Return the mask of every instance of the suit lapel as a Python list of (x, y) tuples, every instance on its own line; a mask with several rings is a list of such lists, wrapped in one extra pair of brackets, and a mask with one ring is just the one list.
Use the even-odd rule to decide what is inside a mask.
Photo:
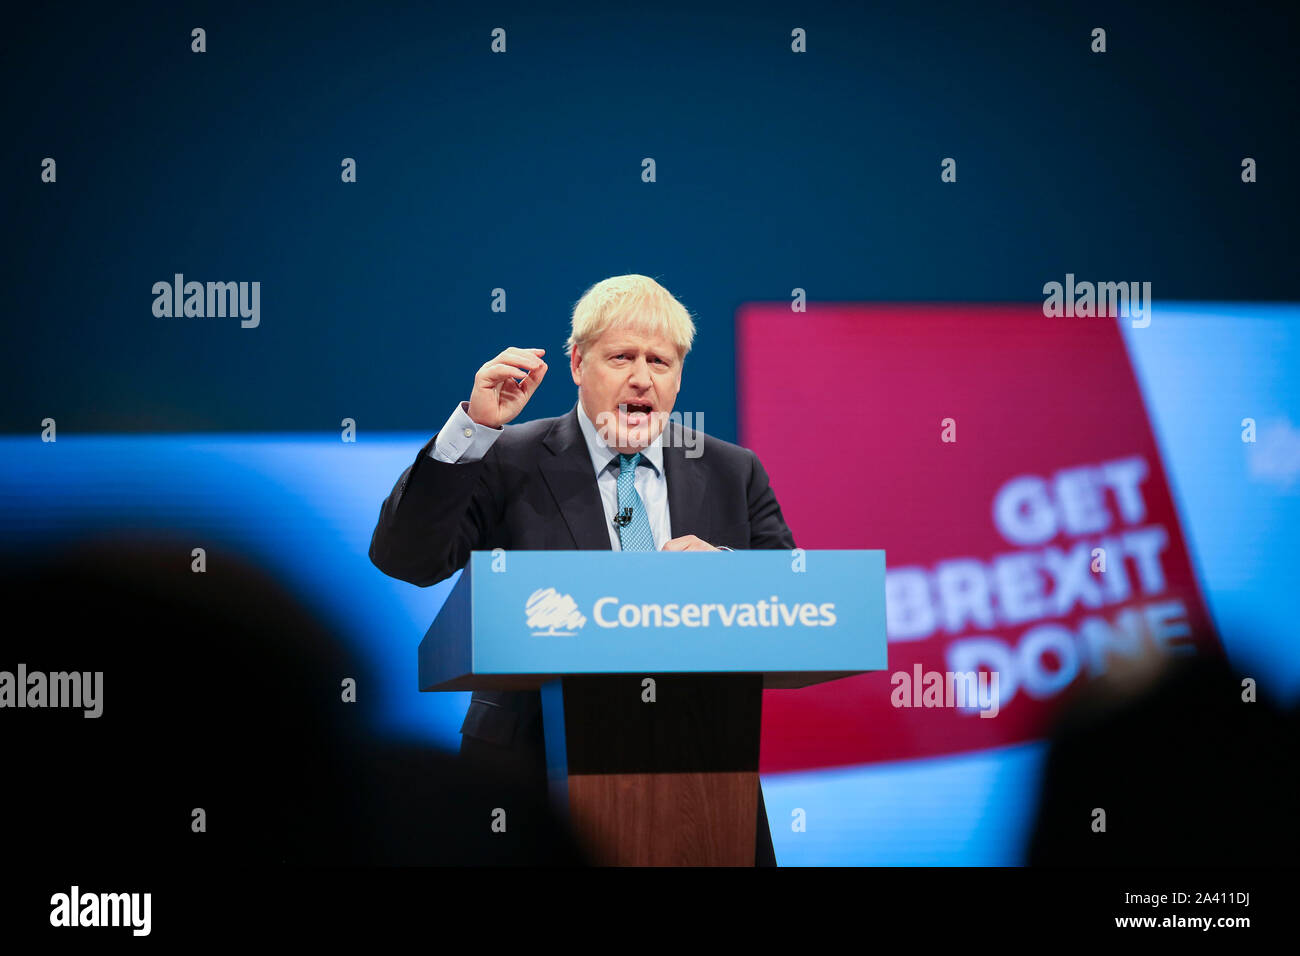
[(552, 454), (539, 462), (542, 473), (578, 550), (611, 550), (609, 534), (605, 527), (604, 510), (588, 450), (580, 429), (576, 409), (558, 419), (544, 439), (543, 444)]
[(677, 422), (670, 422), (666, 431), (663, 451), (665, 474), (668, 484), (669, 511), (671, 531), (674, 538), (689, 534), (696, 535), (705, 541), (709, 540), (709, 513), (705, 505), (705, 477), (702, 457), (687, 458)]

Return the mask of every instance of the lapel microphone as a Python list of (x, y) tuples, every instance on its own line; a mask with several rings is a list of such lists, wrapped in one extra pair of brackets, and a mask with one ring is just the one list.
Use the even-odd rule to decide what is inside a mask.
[(630, 523), (632, 519), (633, 511), (632, 507), (624, 507), (621, 512), (612, 519), (613, 526), (621, 529)]

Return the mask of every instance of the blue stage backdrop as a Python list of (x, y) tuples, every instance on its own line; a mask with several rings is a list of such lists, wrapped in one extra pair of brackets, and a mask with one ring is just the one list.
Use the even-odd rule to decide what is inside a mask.
[[(1035, 301), (1045, 282), (1075, 275), (1151, 282), (1156, 300), (1293, 300), (1297, 182), (1287, 165), (1300, 151), (1293, 96), (1293, 25), (1287, 5), (1141, 5), (1076, 1), (1050, 4), (653, 4), (624, 9), (601, 3), (470, 6), (283, 4), (28, 5), (8, 12), (1, 59), (7, 148), (0, 155), (8, 249), (2, 265), (8, 307), (0, 430), (31, 435), (50, 416), (67, 432), (324, 431), (351, 416), (364, 431), (436, 429), (479, 365), (509, 344), (560, 350), (571, 305), (597, 279), (632, 272), (658, 277), (697, 317), (700, 331), (679, 399), (722, 438), (736, 436), (733, 316), (740, 302), (788, 300), (796, 287), (818, 301)], [(238, 318), (155, 317), (154, 283), (184, 281), (260, 282), (258, 326), (244, 329)], [(538, 394), (529, 414), (556, 415), (570, 400), (555, 381)], [(1257, 182), (1241, 182), (1245, 157), (1258, 161)], [(1106, 53), (1092, 53), (1094, 28), (1106, 29)], [(807, 53), (791, 52), (793, 30), (805, 30)], [(206, 53), (192, 53), (193, 29), (205, 29)], [(941, 181), (943, 159), (955, 159), (956, 182)], [(57, 182), (41, 181), (45, 158), (56, 161)], [(505, 30), (506, 52), (492, 53), (493, 29)], [(356, 160), (356, 182), (342, 182), (344, 159)], [(655, 182), (643, 182), (643, 160), (655, 160)], [(495, 289), (504, 290), (506, 312), (492, 311)]]

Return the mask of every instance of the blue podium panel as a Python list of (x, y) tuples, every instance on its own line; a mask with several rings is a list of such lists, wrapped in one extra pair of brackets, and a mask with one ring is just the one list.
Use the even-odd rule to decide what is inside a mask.
[(512, 689), (536, 687), (555, 677), (580, 674), (763, 673), (766, 687), (795, 687), (887, 667), (884, 594), (885, 552), (878, 550), (835, 551), (637, 552), (581, 551), (475, 552), (419, 647), (420, 690)]

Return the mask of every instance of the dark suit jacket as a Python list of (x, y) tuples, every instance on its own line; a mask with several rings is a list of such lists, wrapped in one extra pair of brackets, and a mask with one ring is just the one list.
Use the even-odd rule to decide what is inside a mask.
[[(563, 416), (506, 426), (481, 462), (448, 464), (429, 457), (436, 438), (423, 447), (384, 502), (368, 553), (373, 563), (386, 574), (422, 586), (434, 585), (465, 566), (474, 550), (611, 550), (607, 523), (590, 455), (579, 425), (576, 408)], [(742, 549), (792, 549), (796, 546), (762, 466), (754, 452), (669, 422), (663, 446), (672, 537), (694, 534), (713, 545)], [(539, 692), (474, 692), (462, 729), (463, 750), (500, 770), (526, 772), (544, 784), (545, 761)], [(765, 813), (759, 824), (766, 835)], [(686, 437), (693, 456), (687, 458)]]

